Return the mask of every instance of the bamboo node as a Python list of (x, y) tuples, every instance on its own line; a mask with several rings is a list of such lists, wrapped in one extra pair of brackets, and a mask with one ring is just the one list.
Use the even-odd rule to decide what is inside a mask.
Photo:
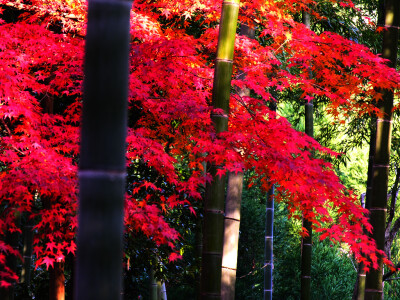
[(220, 62), (224, 62), (233, 63), (233, 60), (231, 59), (220, 58), (216, 58), (216, 61)]
[(384, 211), (387, 211), (387, 208), (377, 207), (373, 207), (368, 210)]
[(374, 167), (379, 168), (389, 168), (389, 165), (374, 164), (373, 167), (376, 168)]
[(240, 222), (240, 217), (239, 219), (237, 218), (229, 217), (225, 216), (225, 220), (226, 219), (234, 221)]
[(227, 114), (219, 114), (211, 113), (211, 117), (216, 117), (229, 118)]
[(224, 0), (223, 5), (230, 5), (239, 7), (241, 5), (239, 3), (230, 1), (225, 1)]
[(223, 210), (211, 209), (205, 209), (205, 212), (216, 213), (216, 214), (220, 214), (224, 215), (224, 211)]
[(224, 266), (221, 267), (224, 269), (226, 269), (236, 271), (237, 269), (236, 268), (232, 268)]
[(379, 119), (378, 117), (377, 122), (382, 122), (393, 123), (393, 120), (383, 119)]
[(126, 172), (124, 171), (110, 170), (79, 170), (78, 175), (78, 177), (95, 178), (104, 178), (112, 180), (116, 179), (125, 178), (126, 176)]
[(378, 293), (382, 294), (384, 292), (382, 290), (372, 289), (365, 289), (366, 294), (368, 292), (374, 293)]

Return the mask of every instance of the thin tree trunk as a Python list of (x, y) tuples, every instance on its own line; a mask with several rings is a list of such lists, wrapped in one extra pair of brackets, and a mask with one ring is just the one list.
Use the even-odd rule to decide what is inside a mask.
[(154, 275), (155, 273), (153, 267), (150, 271), (150, 300), (159, 300), (158, 293), (158, 285), (157, 280)]
[[(371, 129), (370, 144), (368, 166), (368, 173), (366, 195), (366, 200), (365, 207), (369, 210), (371, 206), (371, 198), (373, 171), (373, 162), (376, 150), (376, 118), (372, 117), (371, 122)], [(353, 294), (352, 300), (364, 300), (365, 296), (366, 274), (364, 270), (364, 266), (361, 262), (358, 267), (357, 278), (354, 289)], [(384, 26), (384, 0), (379, 0), (377, 9), (378, 11), (377, 26)], [(380, 48), (377, 52), (382, 54), (382, 43)]]
[[(224, 214), (225, 176), (217, 176), (217, 170), (223, 166), (210, 165), (210, 172), (213, 177), (212, 183), (206, 185), (206, 195), (204, 211), (203, 236), (202, 268), (201, 273), (201, 299), (221, 299), (221, 274)], [(227, 130), (228, 126), (228, 121), (229, 105), (234, 46), (239, 6), (240, 0), (223, 1), (217, 52), (213, 86), (213, 91), (212, 104), (214, 108), (223, 109), (224, 114), (210, 114), (217, 134)]]
[[(272, 300), (273, 292), (273, 270), (274, 266), (273, 259), (273, 235), (274, 213), (274, 186), (272, 186), (268, 192), (267, 196), (266, 207), (265, 233), (264, 263), (264, 287), (263, 300)], [(277, 102), (270, 102), (270, 109), (275, 112), (277, 108)]]
[(23, 257), (23, 264), (22, 266), (20, 282), (26, 286), (27, 289), (30, 286), (31, 272), (32, 255), (33, 241), (34, 234), (33, 229), (33, 220), (28, 217), (27, 218), (26, 223), (24, 227), (23, 236), (24, 236), (23, 243), (22, 255)]
[[(198, 217), (196, 222), (195, 243), (195, 265), (199, 267), (200, 267), (203, 247), (203, 242), (202, 223), (203, 225), (202, 218)], [(196, 299), (199, 300), (201, 299), (201, 289), (200, 280), (199, 276), (196, 276), (195, 288), (196, 290)]]
[(49, 269), (50, 281), (49, 296), (49, 300), (64, 300), (65, 298), (65, 283), (64, 266), (64, 262), (55, 262), (53, 266)]
[(125, 145), (127, 126), (127, 104), (129, 67), (130, 17), (131, 1), (127, 0), (89, 0), (87, 33), (85, 51), (85, 72), (83, 114), (82, 123), (81, 156), (79, 172), (80, 195), (79, 202), (77, 249), (77, 262), (75, 284), (76, 300), (114, 300), (121, 299), (122, 291), (123, 217), (125, 182)]
[[(65, 298), (65, 281), (64, 266), (64, 262), (54, 262), (53, 266), (48, 269), (49, 275), (49, 300), (64, 300)], [(44, 197), (43, 201), (44, 207), (48, 209), (51, 209), (52, 204), (50, 199)]]
[[(51, 268), (49, 268), (49, 300), (65, 300), (65, 281), (64, 266), (64, 262), (55, 262)], [(54, 114), (54, 97), (47, 97), (44, 99), (43, 108), (44, 112), (48, 114)], [(52, 202), (50, 197), (42, 196), (42, 200), (44, 208), (48, 210), (52, 209)], [(31, 243), (33, 242), (28, 240), (27, 239), (26, 250), (30, 251), (30, 256), (33, 250), (28, 248), (30, 247), (32, 248), (32, 244), (28, 245), (29, 241)], [(27, 238), (33, 238), (33, 231), (30, 237), (28, 232)], [(24, 247), (23, 251), (25, 252), (25, 240), (24, 243)], [(27, 258), (27, 262), (30, 262), (30, 258)], [(27, 255), (29, 257), (29, 251)], [(24, 255), (24, 261), (25, 259), (25, 253)]]
[(398, 218), (393, 222), (396, 210), (396, 206), (398, 195), (400, 179), (400, 173), (398, 168), (396, 166), (395, 171), (396, 174), (395, 181), (391, 190), (391, 198), (389, 214), (386, 225), (385, 234), (385, 252), (389, 261), (391, 258), (391, 248), (394, 240), (400, 227), (400, 218)]
[(167, 300), (167, 295), (165, 282), (164, 281), (160, 281), (160, 287), (159, 285), (160, 290), (159, 294), (160, 296), (160, 300)]
[(155, 274), (154, 269), (150, 269), (150, 299), (153, 300), (167, 300), (167, 296), (165, 282), (161, 280), (159, 280), (154, 276)]
[[(371, 198), (370, 213), (370, 220), (373, 227), (372, 237), (376, 242), (378, 249), (384, 250), (385, 242), (386, 213), (387, 207), (387, 197), (390, 150), (391, 140), (393, 97), (393, 91), (384, 90), (383, 99), (376, 104), (384, 116), (377, 119), (376, 134), (376, 150), (373, 161), (373, 172)], [(382, 57), (389, 59), (388, 66), (396, 68), (398, 40), (400, 9), (400, 2), (396, 0), (387, 0), (385, 3), (385, 25), (387, 29), (384, 33), (383, 38)], [(377, 270), (372, 270), (367, 274), (366, 279), (365, 300), (377, 300), (383, 299), (383, 283), (382, 279), (383, 273), (383, 262), (381, 257), (379, 257), (378, 264), (379, 266)]]
[(225, 210), (223, 255), (222, 262), (221, 296), (221, 299), (226, 300), (230, 300), (235, 298), (235, 288), (237, 264), (238, 249), (240, 218), (240, 212), (243, 183), (243, 173), (233, 173), (229, 173), (227, 193)]
[[(373, 160), (375, 155), (375, 149), (376, 141), (375, 143), (376, 135), (376, 118), (373, 117), (371, 120), (371, 131), (370, 135), (368, 167), (367, 174), (367, 185), (365, 197), (365, 208), (369, 210), (371, 205), (371, 201), (372, 181)], [(357, 273), (357, 277), (354, 288), (353, 293), (352, 300), (364, 300), (365, 294), (365, 287), (366, 273), (364, 270), (364, 266), (361, 262), (358, 267)]]
[[(311, 281), (312, 241), (312, 229), (310, 221), (303, 217), (303, 227), (308, 231), (308, 236), (302, 238), (301, 245), (301, 300), (307, 300), (311, 299)], [(308, 136), (313, 137), (313, 101), (309, 101), (305, 103), (305, 132)], [(310, 29), (310, 15), (304, 11), (302, 16), (303, 20), (303, 23)]]
[(272, 186), (268, 193), (266, 204), (266, 217), (265, 226), (266, 224), (265, 233), (265, 246), (264, 255), (265, 259), (264, 264), (264, 300), (272, 300), (273, 292), (273, 270), (274, 266), (273, 261), (273, 234), (274, 212), (274, 186)]
[[(234, 299), (235, 295), (235, 288), (237, 265), (238, 244), (239, 240), (240, 217), (240, 213), (243, 184), (243, 173), (229, 173), (225, 210), (224, 229), (223, 256), (222, 259), (221, 295), (221, 299), (226, 300)], [(246, 36), (249, 38), (255, 38), (255, 30), (246, 24), (242, 24), (240, 28), (240, 35)], [(250, 91), (248, 88), (244, 88), (239, 92), (239, 96), (250, 96)], [(241, 73), (240, 78), (244, 79), (245, 75)]]
[[(4, 288), (0, 287), (0, 299), (3, 300), (14, 300), (15, 296), (14, 294), (15, 290), (15, 283), (13, 283), (10, 287), (6, 288)], [(15, 249), (19, 248), (18, 247), (19, 242), (20, 238), (20, 233), (16, 232), (12, 233), (8, 232), (5, 238), (5, 242), (11, 246)], [(17, 264), (18, 266), (17, 258), (13, 253), (12, 255), (8, 255), (6, 258), (6, 265), (15, 273), (17, 273)], [(21, 217), (20, 212), (16, 210), (14, 213), (17, 227), (20, 227)]]

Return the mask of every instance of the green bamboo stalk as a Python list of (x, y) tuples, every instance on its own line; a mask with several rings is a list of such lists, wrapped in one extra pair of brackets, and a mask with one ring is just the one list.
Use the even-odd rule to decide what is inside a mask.
[(127, 120), (127, 103), (129, 64), (130, 24), (130, 11), (132, 2), (128, 0), (90, 0), (89, 4), (87, 34), (86, 38), (84, 96), (82, 125), (81, 154), (79, 173), (80, 194), (79, 205), (77, 248), (77, 261), (75, 287), (75, 299), (92, 300), (112, 300), (121, 299), (122, 284), (123, 224), (123, 214), (125, 182), (125, 147)]
[[(206, 191), (204, 212), (202, 266), (200, 283), (201, 299), (221, 299), (221, 273), (224, 218), (225, 176), (217, 176), (217, 169), (223, 166), (210, 165), (210, 172), (213, 177), (212, 183), (206, 185)], [(227, 130), (228, 126), (229, 101), (230, 95), (234, 45), (240, 0), (223, 1), (216, 60), (213, 87), (212, 105), (215, 108), (223, 109), (224, 115), (212, 113), (211, 117), (217, 134)]]
[[(273, 256), (273, 245), (274, 211), (274, 194), (275, 186), (272, 186), (269, 190), (267, 194), (266, 208), (265, 231), (264, 259), (264, 287), (263, 300), (272, 300), (273, 296), (273, 271), (274, 267)], [(277, 107), (277, 103), (271, 101), (269, 106), (272, 111), (276, 112)]]
[[(393, 91), (389, 90), (383, 90), (383, 101), (377, 102), (377, 106), (382, 113), (384, 117), (378, 117), (376, 125), (376, 139), (375, 154), (373, 159), (372, 184), (370, 208), (370, 220), (373, 227), (372, 237), (376, 242), (378, 249), (384, 250), (385, 238), (388, 181), (392, 123)], [(382, 56), (387, 59), (390, 67), (395, 68), (397, 61), (397, 53), (399, 33), (400, 7), (400, 2), (396, 0), (386, 0), (385, 5), (385, 25), (387, 29), (383, 35), (382, 52)], [(381, 256), (378, 261), (378, 269), (369, 271), (366, 277), (365, 300), (375, 300), (383, 298), (383, 262)]]
[(273, 259), (273, 234), (274, 212), (274, 186), (272, 186), (268, 193), (266, 204), (266, 215), (265, 230), (265, 234), (264, 267), (264, 300), (272, 300), (273, 292), (273, 270), (274, 266)]
[(154, 275), (155, 275), (155, 272), (153, 268), (151, 268), (150, 273), (150, 300), (159, 300), (158, 293), (158, 284), (157, 280)]
[[(303, 227), (308, 231), (308, 236), (302, 238), (301, 245), (301, 300), (307, 300), (311, 299), (311, 273), (312, 251), (312, 225), (310, 221), (303, 217)], [(312, 137), (314, 136), (313, 127), (313, 101), (311, 100), (305, 103), (305, 132), (308, 136)], [(304, 11), (302, 15), (303, 23), (310, 29), (310, 15)], [(309, 75), (312, 76), (312, 74)]]

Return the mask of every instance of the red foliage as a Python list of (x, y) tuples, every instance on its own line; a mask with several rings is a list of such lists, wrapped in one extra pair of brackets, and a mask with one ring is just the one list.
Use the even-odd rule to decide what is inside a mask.
[[(130, 105), (137, 118), (128, 135), (127, 165), (132, 167), (138, 160), (157, 172), (159, 180), (153, 183), (144, 178), (132, 184), (133, 188), (126, 201), (125, 223), (129, 232), (141, 231), (158, 245), (166, 244), (172, 247), (179, 236), (162, 217), (163, 211), (201, 199), (199, 188), (210, 176), (203, 176), (203, 162), (226, 165), (222, 172), (254, 168), (265, 188), (277, 183), (278, 199), (287, 201), (291, 217), (303, 212), (322, 233), (321, 237), (348, 243), (358, 259), (366, 265), (376, 266), (377, 252), (373, 241), (363, 233), (363, 227), (372, 230), (355, 196), (344, 188), (329, 163), (310, 154), (310, 150), (331, 155), (336, 155), (305, 135), (294, 130), (286, 120), (268, 109), (268, 102), (275, 101), (269, 90), (301, 89), (305, 100), (318, 96), (331, 100), (327, 111), (339, 119), (351, 111), (369, 114), (376, 112), (370, 102), (381, 99), (376, 90), (398, 88), (399, 75), (365, 47), (328, 31), (318, 35), (293, 20), (292, 14), (304, 9), (321, 18), (310, 9), (313, 0), (271, 1), (242, 1), (239, 19), (243, 22), (255, 22), (268, 46), (244, 37), (238, 37), (236, 43), (233, 88), (239, 89), (245, 86), (257, 94), (257, 99), (232, 94), (229, 131), (217, 136), (211, 124), (209, 103), (212, 89), (213, 57), (217, 43), (217, 23), (222, 1), (159, 0), (155, 1), (135, 1), (132, 14)], [(36, 265), (50, 265), (76, 250), (74, 239), (76, 227), (77, 189), (76, 178), (79, 137), (78, 133), (82, 74), (83, 44), (86, 4), (83, 0), (20, 0), (14, 1), (0, 0), (3, 15), (8, 9), (22, 12), (18, 19), (0, 22), (0, 121), (1, 133), (0, 150), (0, 238), (7, 233), (20, 230), (16, 224), (16, 211), (35, 220), (34, 252), (37, 258)], [(5, 265), (5, 255), (18, 254), (13, 248), (0, 240), (0, 284), (5, 287), (17, 278)], [(188, 34), (194, 23), (199, 28), (198, 37)], [(351, 1), (330, 1), (353, 7)], [(58, 107), (52, 112), (48, 109), (49, 102)], [(184, 177), (178, 172), (182, 167), (188, 171)], [(246, 73), (246, 80), (239, 79), (239, 73)], [(160, 188), (160, 181), (170, 189)], [(175, 260), (179, 256), (172, 254), (170, 259)], [(328, 213), (334, 210), (335, 218)]]

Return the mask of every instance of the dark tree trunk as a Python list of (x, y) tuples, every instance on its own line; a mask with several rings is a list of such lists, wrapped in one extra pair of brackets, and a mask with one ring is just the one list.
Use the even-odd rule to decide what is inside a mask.
[[(383, 101), (377, 102), (377, 106), (384, 116), (377, 119), (376, 132), (376, 151), (373, 159), (372, 184), (370, 208), (370, 220), (373, 227), (372, 237), (376, 242), (378, 249), (384, 250), (385, 244), (385, 235), (388, 185), (389, 163), (391, 139), (393, 98), (393, 91), (387, 90), (383, 90)], [(382, 56), (389, 60), (388, 65), (394, 68), (396, 67), (397, 57), (400, 9), (400, 3), (396, 0), (387, 0), (385, 3), (385, 25), (387, 29), (384, 33), (382, 51)], [(378, 263), (379, 266), (377, 270), (371, 270), (366, 277), (366, 281), (365, 300), (377, 300), (383, 299), (383, 262), (380, 256)]]
[(273, 260), (273, 234), (274, 212), (274, 186), (269, 190), (266, 205), (265, 240), (264, 260), (265, 258), (264, 265), (264, 300), (272, 300), (273, 292), (273, 269), (274, 265)]
[(53, 266), (54, 267), (49, 268), (50, 281), (49, 296), (49, 300), (64, 300), (65, 298), (65, 283), (64, 266), (64, 262), (55, 262)]
[(131, 1), (125, 0), (89, 0), (87, 31), (85, 53), (85, 68), (84, 95), (82, 125), (81, 156), (79, 172), (80, 193), (79, 198), (77, 250), (77, 262), (75, 284), (76, 300), (112, 300), (121, 299), (122, 292), (123, 216), (125, 181), (125, 145), (127, 126), (127, 104), (129, 69), (130, 17)]
[(27, 287), (30, 285), (31, 273), (32, 256), (33, 242), (34, 233), (33, 230), (33, 220), (27, 218), (26, 223), (24, 227), (23, 234), (24, 238), (23, 239), (23, 248), (22, 250), (23, 262), (20, 281), (23, 284)]
[[(8, 231), (5, 238), (5, 242), (11, 246), (15, 249), (19, 248), (18, 247), (19, 242), (20, 238), (20, 234), (17, 232), (9, 233)], [(0, 299), (3, 300), (14, 300), (14, 298), (15, 284), (14, 284), (7, 288), (0, 288)], [(17, 258), (15, 255), (8, 255), (6, 258), (6, 263), (7, 267), (15, 273), (17, 273), (17, 267), (18, 263)], [(17, 210), (15, 213), (15, 217), (18, 228), (20, 225), (20, 218), (21, 220), (20, 214)]]
[[(308, 231), (308, 236), (302, 238), (301, 245), (301, 300), (307, 300), (311, 299), (311, 278), (312, 244), (312, 225), (310, 221), (303, 217), (303, 227)], [(312, 137), (314, 136), (313, 129), (313, 101), (309, 101), (305, 103), (305, 132), (308, 136)], [(304, 11), (302, 16), (303, 20), (303, 23), (310, 29), (310, 15)]]
[[(365, 200), (365, 208), (370, 209), (372, 185), (372, 169), (375, 152), (376, 124), (376, 118), (371, 118), (371, 127), (369, 155), (368, 165), (367, 184)], [(357, 277), (354, 288), (353, 293), (352, 300), (364, 300), (365, 294), (365, 289), (366, 273), (364, 270), (364, 264), (360, 263), (357, 270)]]

